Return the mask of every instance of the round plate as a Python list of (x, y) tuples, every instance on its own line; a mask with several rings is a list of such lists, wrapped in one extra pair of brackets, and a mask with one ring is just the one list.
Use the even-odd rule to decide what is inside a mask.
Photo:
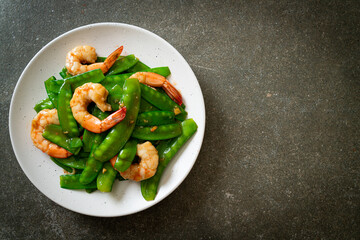
[[(10, 107), (9, 120), (10, 137), (15, 154), (20, 165), (28, 178), (42, 193), (58, 204), (73, 211), (87, 215), (109, 217), (127, 215), (143, 210), (159, 202), (176, 189), (189, 173), (199, 153), (202, 143), (205, 127), (205, 110), (203, 96), (197, 80), (191, 68), (179, 52), (166, 41), (155, 34), (135, 26), (117, 23), (98, 23), (77, 28), (58, 37), (49, 43), (37, 53), (29, 63), (21, 75), (15, 88)], [(33, 108), (38, 101), (48, 97), (43, 82), (53, 75), (59, 79), (58, 74), (64, 66), (67, 52), (77, 45), (89, 45), (96, 48), (98, 56), (106, 56), (120, 46), (125, 46), (122, 55), (134, 54), (143, 62), (151, 67), (168, 66), (172, 73), (169, 80), (181, 91), (189, 118), (193, 118), (198, 125), (198, 129), (194, 136), (186, 143), (166, 168), (161, 180), (157, 195), (154, 201), (147, 201), (143, 199), (140, 189), (140, 183), (129, 181), (115, 182), (111, 193), (103, 193), (99, 191), (89, 194), (82, 190), (68, 190), (60, 188), (59, 181), (59, 176), (63, 174), (63, 170), (52, 162), (48, 156), (33, 146), (30, 136), (31, 122), (36, 113)]]

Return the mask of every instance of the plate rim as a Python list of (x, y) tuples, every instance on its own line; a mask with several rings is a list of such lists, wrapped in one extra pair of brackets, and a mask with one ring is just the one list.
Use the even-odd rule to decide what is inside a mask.
[[(186, 178), (192, 169), (199, 155), (204, 140), (206, 121), (206, 112), (204, 99), (200, 85), (197, 78), (190, 65), (175, 47), (158, 35), (146, 29), (131, 24), (114, 22), (98, 22), (77, 27), (61, 34), (43, 46), (31, 59), (27, 64), (17, 81), (11, 98), (9, 110), (9, 132), (11, 143), (16, 159), (26, 176), (38, 191), (42, 193), (46, 197), (58, 205), (71, 211), (90, 216), (103, 217), (117, 217), (131, 215), (140, 212), (157, 204), (174, 192)], [(123, 214), (103, 215), (82, 212), (59, 203), (54, 199), (46, 194), (36, 186), (33, 179), (29, 177), (30, 174), (19, 160), (19, 155), (15, 149), (14, 138), (12, 131), (13, 127), (12, 119), (14, 108), (13, 104), (15, 97), (18, 93), (20, 84), (23, 80), (24, 76), (35, 60), (41, 54), (51, 45), (57, 41), (58, 41), (66, 36), (78, 31), (88, 28), (95, 27), (100, 27), (103, 26), (111, 26), (131, 28), (137, 31), (144, 31), (159, 40), (173, 49), (177, 56), (181, 58), (189, 67), (191, 73), (194, 77), (201, 95), (201, 103), (196, 104), (200, 104), (203, 111), (202, 117), (204, 121), (203, 126), (198, 126), (197, 132), (200, 136), (199, 148), (194, 153), (194, 157), (195, 159), (189, 169), (180, 180), (175, 183), (174, 186), (164, 196), (156, 198), (152, 201), (147, 201), (150, 203), (136, 209), (136, 210), (127, 212)]]

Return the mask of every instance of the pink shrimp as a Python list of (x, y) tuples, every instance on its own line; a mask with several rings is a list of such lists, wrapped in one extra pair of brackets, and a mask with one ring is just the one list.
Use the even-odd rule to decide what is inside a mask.
[(39, 112), (32, 121), (31, 130), (31, 138), (34, 145), (45, 153), (46, 153), (50, 156), (57, 158), (66, 158), (72, 155), (69, 151), (45, 139), (42, 135), (44, 130), (47, 125), (51, 124), (55, 124), (59, 125), (58, 115), (56, 109), (46, 109)]
[(79, 124), (86, 129), (92, 132), (96, 133), (100, 133), (105, 131), (109, 129), (114, 126), (125, 118), (126, 114), (126, 106), (113, 113), (103, 120), (101, 120), (92, 115), (87, 111), (87, 107), (91, 102), (95, 102), (98, 108), (102, 111), (111, 111), (111, 105), (106, 102), (108, 91), (101, 84), (95, 83), (86, 83), (76, 89), (70, 102), (70, 106), (74, 117)]
[(130, 76), (129, 78), (134, 78), (138, 79), (140, 83), (154, 87), (162, 87), (171, 99), (173, 99), (177, 104), (182, 105), (182, 96), (178, 90), (164, 77), (161, 75), (155, 73), (149, 72), (137, 72)]
[[(95, 63), (96, 59), (97, 59), (97, 55), (94, 48), (90, 46), (78, 46), (73, 49), (69, 51), (66, 57), (66, 68), (70, 74), (75, 75), (83, 73), (92, 70), (97, 69), (101, 69), (103, 73), (106, 73), (111, 67), (120, 55), (123, 49), (123, 46), (120, 47), (108, 56), (104, 62)], [(90, 65), (83, 65), (87, 63)]]

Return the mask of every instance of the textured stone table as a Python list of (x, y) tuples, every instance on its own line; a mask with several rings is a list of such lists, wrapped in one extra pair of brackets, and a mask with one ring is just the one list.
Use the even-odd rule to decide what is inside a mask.
[[(88, 1), (19, 1), (1, 0), (0, 5), (0, 52), (1, 56), (0, 121), (1, 140), (0, 209), (0, 239), (110, 239), (115, 238), (166, 239), (279, 239), (358, 239), (360, 235), (360, 13), (360, 1), (217, 1)], [(204, 142), (195, 166), (181, 186), (162, 202), (140, 213), (118, 218), (95, 218), (68, 211), (47, 198), (32, 185), (19, 166), (11, 146), (8, 127), (8, 114), (12, 93), (20, 74), (33, 56), (47, 43), (64, 32), (83, 25), (108, 21), (129, 23), (149, 30), (164, 38), (182, 54), (194, 71), (202, 88), (206, 106), (207, 122)]]

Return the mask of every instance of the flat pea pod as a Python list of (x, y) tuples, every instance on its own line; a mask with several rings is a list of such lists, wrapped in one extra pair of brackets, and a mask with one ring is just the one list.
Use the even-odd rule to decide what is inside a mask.
[(38, 102), (34, 107), (34, 109), (37, 113), (44, 109), (53, 109), (54, 107), (54, 106), (49, 98), (45, 98), (47, 99), (44, 99)]
[(83, 146), (83, 151), (88, 153), (89, 152), (91, 151), (91, 146), (92, 146), (95, 139), (94, 140), (94, 135), (95, 137), (96, 133), (91, 132), (85, 129), (83, 134), (82, 139), (84, 145)]
[(136, 155), (137, 149), (137, 141), (134, 139), (130, 139), (125, 145), (120, 152), (118, 156), (114, 165), (114, 168), (119, 171), (122, 172), (128, 169), (132, 163)]
[(68, 167), (78, 169), (84, 169), (85, 167), (87, 158), (76, 158), (75, 156), (71, 156), (67, 158), (51, 158), (54, 159), (58, 162)]
[(72, 91), (74, 92), (77, 87), (81, 86), (86, 83), (90, 82), (94, 83), (98, 83), (102, 81), (105, 77), (101, 70), (100, 69), (97, 69), (93, 70), (80, 74), (68, 78), (67, 77), (65, 81), (69, 83), (71, 86)]
[(147, 101), (143, 98), (141, 98), (140, 105), (139, 113), (147, 112), (152, 111), (157, 111), (160, 110), (153, 105)]
[(115, 86), (110, 89), (109, 94), (107, 100), (107, 102), (111, 105), (112, 109), (112, 111), (116, 111), (119, 110), (119, 103), (123, 94), (122, 95), (123, 91), (122, 86), (121, 86), (117, 84)]
[(138, 62), (138, 59), (132, 54), (120, 58), (117, 60), (115, 62), (112, 66), (107, 73), (108, 76), (117, 74), (123, 72), (127, 70), (133, 66)]
[(170, 67), (155, 67), (157, 68), (153, 68), (149, 69), (143, 71), (146, 72), (151, 72), (156, 73), (165, 77), (169, 76), (171, 73), (171, 72), (169, 68)]
[(197, 130), (197, 125), (193, 119), (187, 119), (181, 123), (182, 125), (182, 134), (178, 137), (173, 139), (168, 142), (164, 142), (164, 144), (160, 144), (157, 148), (159, 156), (159, 164), (156, 172), (154, 176), (141, 182), (141, 192), (145, 200), (149, 201), (154, 200), (157, 193), (158, 186), (162, 175), (164, 170), (171, 160), (179, 150), (190, 138)]
[(64, 82), (64, 80), (55, 80), (57, 79), (53, 76), (52, 76), (44, 82), (47, 94), (50, 100), (57, 109), (58, 105), (58, 95), (60, 91), (60, 89)]
[(70, 173), (72, 173), (74, 169), (64, 164), (57, 160), (59, 159), (57, 158), (50, 157), (51, 160), (57, 165), (62, 168), (66, 171)]
[(165, 111), (151, 111), (143, 113), (142, 113), (138, 115), (136, 126), (155, 126), (168, 124), (175, 123), (175, 115), (173, 112)]
[(133, 74), (131, 73), (125, 73), (127, 74), (122, 74), (116, 75), (106, 76), (104, 80), (100, 83), (109, 91), (111, 91), (112, 88), (116, 85), (123, 86), (126, 79), (130, 77)]
[(94, 151), (98, 145), (94, 144), (92, 147), (92, 149), (89, 157), (86, 162), (86, 165), (82, 173), (81, 172), (80, 182), (83, 184), (87, 184), (95, 180), (98, 175), (103, 167), (103, 162), (101, 162), (95, 159), (93, 155)]
[(58, 98), (58, 115), (60, 124), (65, 134), (66, 134), (71, 137), (75, 137), (79, 136), (79, 130), (78, 125), (74, 117), (70, 106), (70, 102), (72, 97), (72, 92), (70, 84), (69, 84), (66, 80), (62, 86), (61, 86)]
[(180, 123), (173, 123), (175, 124), (171, 124), (156, 126), (151, 127), (135, 126), (134, 130), (132, 134), (132, 137), (143, 140), (147, 140), (151, 141), (156, 140), (164, 140), (180, 136), (182, 132), (182, 128)]
[(123, 97), (121, 101), (123, 106), (127, 108), (126, 116), (123, 120), (112, 128), (102, 143), (97, 148), (94, 153), (94, 158), (100, 161), (104, 162), (109, 160), (117, 154), (123, 147), (126, 143), (130, 137), (134, 129), (138, 113), (140, 102), (141, 92), (138, 79), (126, 79), (123, 88)]
[(187, 113), (183, 108), (173, 101), (168, 97), (161, 93), (143, 84), (140, 84), (141, 90), (141, 95), (144, 99), (152, 104), (161, 110), (174, 112), (175, 116), (175, 118), (181, 121), (185, 120), (187, 116)]
[(83, 144), (80, 138), (71, 138), (64, 134), (62, 129), (60, 125), (51, 124), (46, 126), (44, 131), (42, 135), (44, 138), (52, 142), (65, 149), (74, 154), (78, 154)]
[(61, 175), (60, 178), (60, 184), (61, 188), (68, 189), (93, 189), (97, 187), (96, 181), (94, 181), (88, 184), (83, 184), (79, 181), (80, 177), (80, 174), (75, 174), (73, 175)]
[(100, 172), (97, 178), (97, 189), (101, 191), (102, 192), (111, 192), (113, 184), (117, 175), (117, 172), (112, 166), (109, 162), (106, 162), (103, 167), (103, 171)]
[(143, 71), (150, 69), (151, 68), (147, 66), (147, 65), (140, 61), (138, 61), (135, 65), (125, 71), (130, 73), (134, 72), (138, 72)]

